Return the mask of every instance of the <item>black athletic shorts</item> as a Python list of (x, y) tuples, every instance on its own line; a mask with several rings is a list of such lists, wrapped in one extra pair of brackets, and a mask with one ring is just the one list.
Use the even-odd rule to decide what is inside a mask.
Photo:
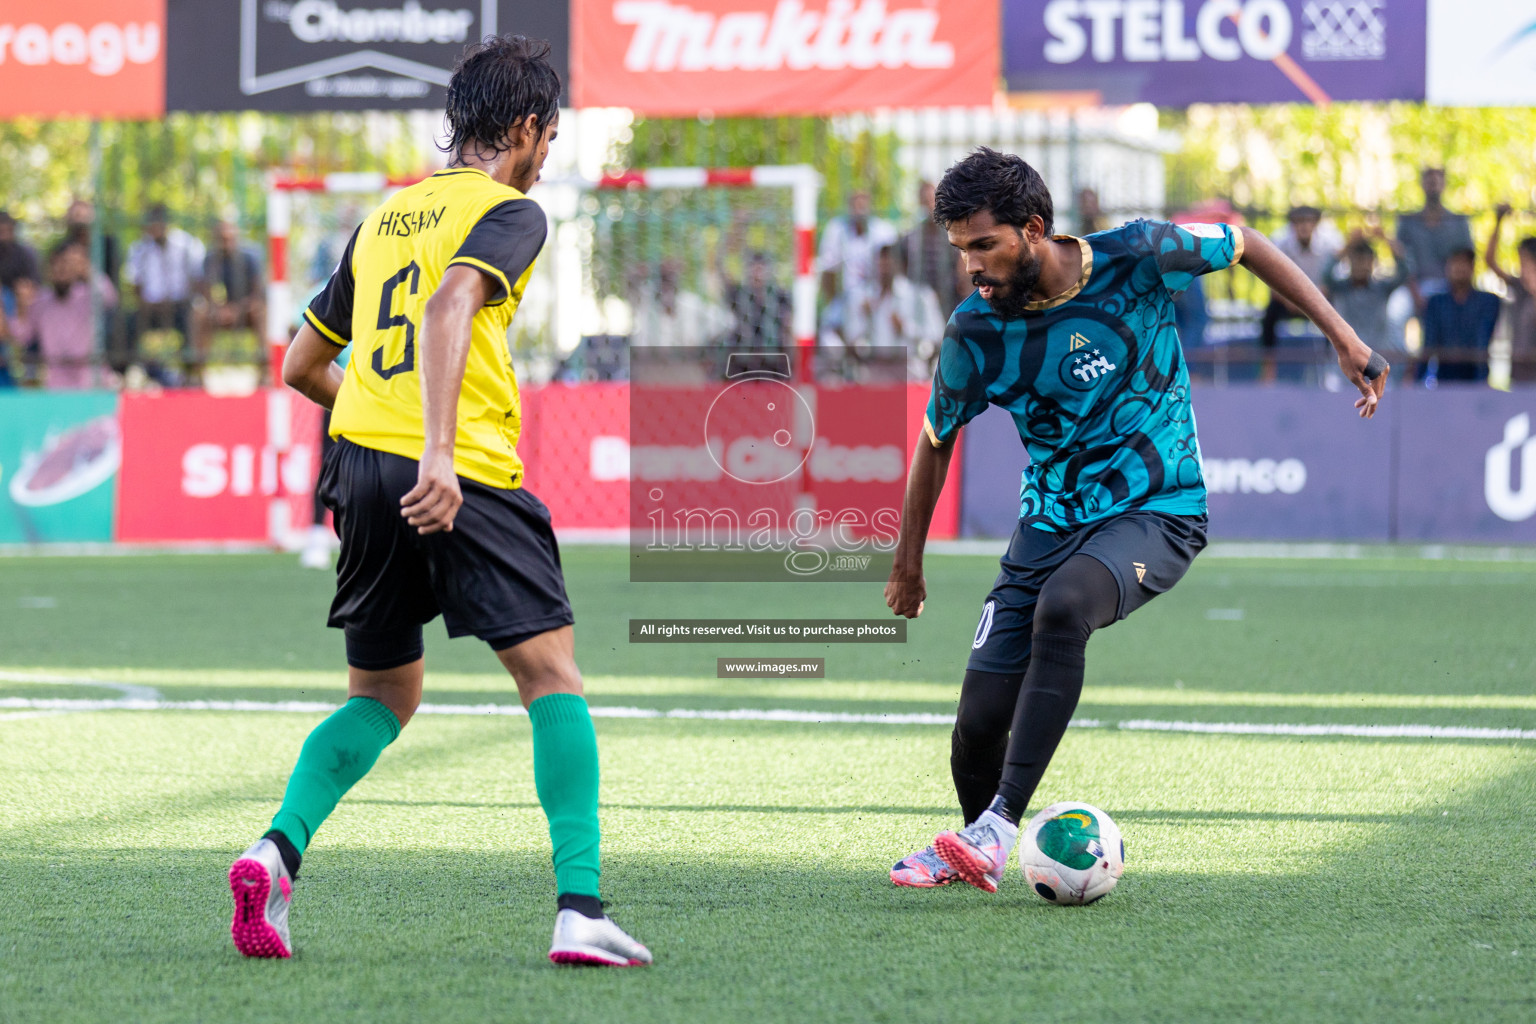
[(1174, 585), (1185, 574), (1196, 555), (1205, 547), (1207, 518), (1137, 510), (1068, 532), (1041, 530), (1020, 521), (1000, 562), (1001, 570), (987, 598), (973, 640), (968, 669), (997, 673), (1024, 672), (1030, 651), (1036, 601), (1050, 576), (1074, 554), (1090, 555), (1107, 567), (1119, 585), (1118, 621)]
[(451, 530), (422, 536), (402, 517), (400, 499), (417, 484), (418, 461), (361, 446), (344, 438), (324, 457), (319, 485), (325, 504), (333, 511), (341, 544), (336, 593), (327, 624), (365, 637), (412, 631), (419, 638), (421, 625), (442, 614), (450, 637), (474, 635), (499, 650), (573, 622), (548, 508), (526, 489), (499, 489), (459, 477), (463, 500)]

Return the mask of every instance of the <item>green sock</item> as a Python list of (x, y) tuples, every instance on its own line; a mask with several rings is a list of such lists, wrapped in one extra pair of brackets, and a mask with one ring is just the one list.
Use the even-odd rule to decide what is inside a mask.
[(595, 733), (584, 697), (575, 694), (555, 693), (537, 699), (528, 707), (532, 725), (535, 790), (549, 822), (558, 895), (598, 896), (600, 870), (598, 804), (599, 766)]
[(385, 704), (368, 697), (353, 697), (312, 731), (304, 743), (297, 763), (289, 780), (281, 808), (272, 821), (272, 829), (282, 832), (302, 854), (320, 825), (334, 809), (342, 796), (371, 769), (383, 749), (398, 736), (401, 727), (394, 713)]

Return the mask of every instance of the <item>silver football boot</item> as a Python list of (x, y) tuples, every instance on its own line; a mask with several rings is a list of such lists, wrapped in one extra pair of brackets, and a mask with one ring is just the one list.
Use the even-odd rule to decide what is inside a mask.
[(234, 862), (229, 871), (229, 882), (235, 905), (231, 934), (237, 950), (246, 957), (287, 958), (293, 955), (288, 920), (292, 892), (292, 881), (277, 846), (271, 839), (262, 838)]
[(619, 967), (648, 965), (652, 963), (652, 955), (646, 947), (633, 939), (607, 917), (595, 919), (586, 917), (575, 909), (561, 909), (557, 914), (549, 959), (557, 964)]

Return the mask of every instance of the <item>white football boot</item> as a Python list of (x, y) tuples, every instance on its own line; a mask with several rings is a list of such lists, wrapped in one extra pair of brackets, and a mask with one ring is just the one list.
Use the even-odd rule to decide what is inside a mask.
[(653, 956), (646, 947), (633, 939), (608, 918), (588, 918), (575, 909), (558, 910), (549, 957), (555, 964), (620, 967), (650, 965)]
[(271, 839), (262, 838), (234, 862), (229, 871), (229, 882), (235, 905), (231, 934), (237, 950), (246, 957), (290, 958), (293, 950), (289, 929), (288, 919), (292, 893), (292, 879), (284, 864), (278, 847)]

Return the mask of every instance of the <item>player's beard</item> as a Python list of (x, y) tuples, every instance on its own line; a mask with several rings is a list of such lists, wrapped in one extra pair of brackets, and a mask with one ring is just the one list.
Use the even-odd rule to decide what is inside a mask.
[(1018, 261), (1006, 280), (999, 280), (981, 275), (973, 275), (972, 282), (976, 288), (989, 284), (993, 289), (992, 297), (986, 300), (994, 313), (1006, 319), (1017, 318), (1025, 312), (1042, 272), (1042, 262), (1026, 249), (1022, 250)]

